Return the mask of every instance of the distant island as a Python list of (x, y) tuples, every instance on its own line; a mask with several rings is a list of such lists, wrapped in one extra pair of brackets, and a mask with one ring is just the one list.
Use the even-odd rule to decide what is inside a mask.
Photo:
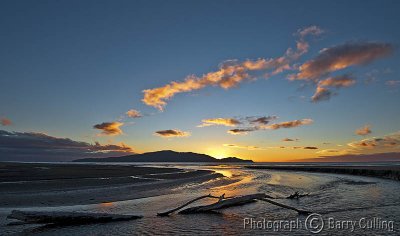
[(86, 158), (74, 160), (73, 162), (200, 162), (223, 163), (252, 163), (252, 160), (246, 160), (235, 157), (230, 157), (219, 159), (217, 159), (208, 155), (190, 152), (177, 152), (169, 150), (162, 151), (150, 152), (147, 153), (130, 155), (117, 157), (99, 158)]

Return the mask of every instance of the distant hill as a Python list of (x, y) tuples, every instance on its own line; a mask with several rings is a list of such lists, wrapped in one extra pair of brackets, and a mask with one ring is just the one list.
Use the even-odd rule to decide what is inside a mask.
[(151, 152), (140, 154), (136, 154), (118, 157), (98, 158), (86, 158), (74, 160), (74, 162), (205, 162), (228, 163), (235, 163), (242, 162), (247, 163), (254, 162), (251, 160), (244, 160), (239, 158), (233, 157), (229, 157), (221, 159), (217, 159), (205, 154), (201, 154), (190, 152), (177, 152), (169, 150), (165, 150), (163, 151)]

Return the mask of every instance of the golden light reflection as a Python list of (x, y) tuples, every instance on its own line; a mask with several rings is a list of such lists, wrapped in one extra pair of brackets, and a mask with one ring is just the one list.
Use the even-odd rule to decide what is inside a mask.
[(100, 204), (102, 207), (109, 207), (114, 205), (113, 202), (104, 202)]
[(225, 176), (226, 177), (231, 178), (233, 175), (231, 171), (229, 170), (213, 169), (212, 169), (214, 172), (219, 173)]

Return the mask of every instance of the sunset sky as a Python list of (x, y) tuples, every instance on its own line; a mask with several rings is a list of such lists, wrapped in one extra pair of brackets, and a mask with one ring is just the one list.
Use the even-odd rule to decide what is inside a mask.
[(188, 151), (208, 154), (218, 158), (232, 156), (259, 161), (287, 161), (323, 156), (393, 152), (400, 152), (400, 60), (399, 1), (194, 1), (40, 1), (1, 1), (0, 6), (0, 131), (0, 160), (68, 160), (72, 157), (101, 156), (113, 156), (162, 150)]

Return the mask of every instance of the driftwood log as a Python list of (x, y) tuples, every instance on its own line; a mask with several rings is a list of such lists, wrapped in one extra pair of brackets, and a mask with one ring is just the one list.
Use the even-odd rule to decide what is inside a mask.
[(192, 203), (201, 199), (208, 198), (219, 198), (218, 202), (213, 203), (213, 204), (197, 206), (193, 207), (187, 208), (179, 212), (179, 214), (189, 214), (202, 213), (213, 212), (216, 210), (236, 206), (242, 205), (254, 202), (258, 200), (261, 201), (267, 202), (271, 204), (298, 212), (300, 214), (308, 214), (312, 212), (300, 209), (290, 206), (271, 200), (272, 197), (263, 193), (257, 193), (255, 194), (247, 195), (236, 197), (225, 198), (223, 194), (221, 197), (217, 197), (210, 195), (212, 194), (202, 196), (194, 199), (174, 209), (164, 212), (158, 213), (157, 216), (167, 216), (172, 213), (179, 210)]
[(243, 205), (249, 203), (255, 202), (255, 200), (260, 199), (265, 197), (265, 193), (257, 193), (259, 194), (254, 194), (237, 197), (232, 198), (218, 201), (218, 202), (208, 205), (198, 206), (185, 209), (179, 212), (181, 214), (189, 214), (198, 213), (211, 212), (215, 210), (221, 209), (229, 207)]
[(10, 215), (6, 218), (19, 220), (28, 223), (47, 224), (68, 225), (81, 224), (100, 223), (116, 221), (124, 221), (142, 218), (142, 216), (134, 215), (106, 214), (108, 213), (95, 213), (73, 212), (51, 212), (29, 211), (25, 211), (13, 210)]

